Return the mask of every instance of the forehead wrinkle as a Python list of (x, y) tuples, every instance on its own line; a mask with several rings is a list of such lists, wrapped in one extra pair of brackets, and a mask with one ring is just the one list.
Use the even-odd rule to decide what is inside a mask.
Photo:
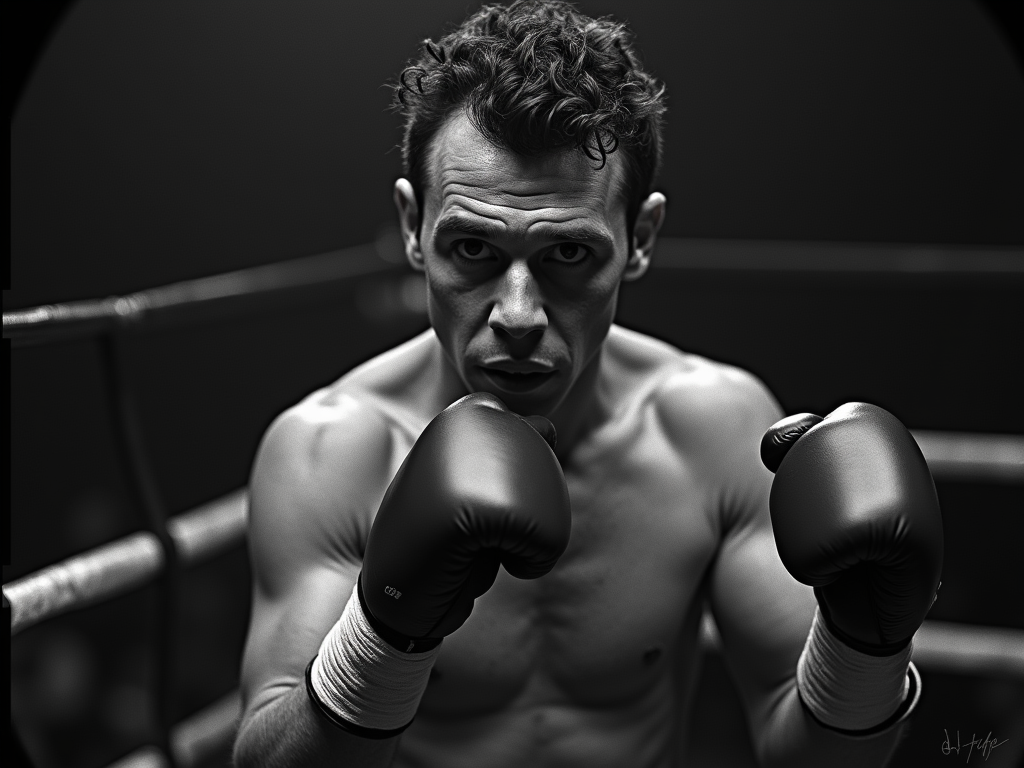
[(610, 155), (603, 169), (597, 169), (578, 151), (567, 149), (536, 158), (522, 157), (493, 145), (481, 135), (465, 115), (454, 115), (434, 137), (432, 150), (427, 154), (430, 174), (437, 182), (427, 185), (442, 215), (452, 204), (452, 198), (458, 198), (466, 209), (493, 219), (498, 218), (480, 209), (508, 206), (510, 216), (520, 212), (583, 210), (595, 217), (614, 217), (613, 207), (622, 197), (624, 166), (617, 154)]
[(510, 207), (461, 195), (452, 195), (447, 198), (441, 208), (438, 221), (453, 218), (460, 218), (458, 213), (463, 212), (472, 217), (476, 216), (502, 222), (507, 225), (517, 222), (529, 227), (546, 222), (554, 224), (576, 220), (590, 222), (595, 226), (600, 226), (600, 222), (595, 220), (600, 212), (582, 205), (522, 207)]
[(609, 247), (614, 247), (614, 237), (604, 223), (579, 212), (564, 217), (564, 211), (555, 211), (554, 215), (523, 221), (523, 217), (511, 216), (507, 220), (483, 214), (462, 206), (458, 206), (443, 213), (434, 224), (435, 235), (439, 236), (459, 233), (487, 238), (501, 238), (508, 237), (518, 239), (537, 237), (547, 240), (565, 240), (589, 242)]
[[(536, 188), (539, 184), (537, 179), (504, 178), (500, 181), (501, 188), (495, 189), (494, 179), (486, 178), (487, 174), (481, 173), (476, 169), (447, 169), (441, 173), (439, 186), (444, 196), (453, 188), (457, 191), (463, 188), (473, 190), (480, 189), (494, 193), (503, 198), (513, 198), (564, 197), (567, 192), (579, 190), (565, 180), (554, 177), (545, 178), (546, 185), (538, 189), (518, 190), (514, 188), (520, 183)], [(581, 196), (602, 200), (602, 195), (588, 191)], [(463, 173), (470, 178), (459, 176)], [(478, 180), (472, 177), (483, 176)]]
[(448, 148), (439, 148), (432, 169), (445, 184), (452, 175), (466, 184), (489, 184), (498, 176), (511, 193), (518, 194), (516, 187), (539, 187), (554, 191), (570, 182), (575, 183), (584, 178), (588, 184), (606, 187), (618, 182), (622, 169), (616, 155), (609, 156), (606, 165), (599, 169), (577, 159), (574, 155), (563, 152), (532, 158), (526, 158), (507, 152), (503, 155), (486, 154), (482, 156), (468, 151), (457, 154)]
[(574, 215), (566, 217), (553, 217), (537, 219), (529, 223), (527, 229), (542, 228), (546, 226), (550, 228), (557, 228), (565, 230), (574, 229), (587, 229), (595, 231), (604, 231), (605, 227), (601, 223), (586, 215)]
[[(534, 211), (588, 210), (596, 213), (605, 211), (610, 198), (593, 192), (572, 194), (568, 191), (541, 191), (530, 194), (518, 194), (495, 190), (490, 186), (451, 181), (444, 184), (441, 189), (441, 205), (442, 209), (450, 205), (453, 199), (471, 201), (479, 205), (493, 208), (506, 206), (513, 210), (536, 212)], [(480, 199), (472, 192), (476, 190), (484, 190), (490, 199), (486, 200)]]
[(442, 191), (439, 209), (441, 215), (452, 209), (460, 209), (486, 216), (511, 217), (528, 214), (537, 214), (546, 212), (552, 216), (573, 216), (600, 215), (604, 209), (603, 200), (596, 196), (573, 199), (564, 194), (550, 195), (551, 199), (535, 200), (531, 198), (509, 200), (503, 195), (493, 193), (491, 189), (483, 188), (486, 194), (472, 194), (476, 187), (467, 189), (460, 185), (449, 185)]

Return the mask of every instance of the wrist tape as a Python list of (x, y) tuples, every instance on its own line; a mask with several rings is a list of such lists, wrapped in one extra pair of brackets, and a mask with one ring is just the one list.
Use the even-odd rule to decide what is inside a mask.
[(911, 662), (912, 642), (894, 655), (881, 657), (866, 654), (846, 646), (828, 630), (820, 611), (816, 609), (810, 632), (797, 666), (797, 688), (802, 702), (818, 722), (834, 730), (861, 736), (877, 734), (903, 720), (915, 707), (920, 695), (920, 679), (916, 669)]
[(307, 693), (321, 714), (341, 728), (366, 738), (387, 738), (402, 732), (411, 723), (427, 684), (431, 668), (440, 649), (438, 645), (423, 653), (404, 653), (395, 649), (378, 635), (368, 621), (357, 592), (358, 585), (353, 591), (341, 617), (324, 639), (317, 654), (306, 669)]

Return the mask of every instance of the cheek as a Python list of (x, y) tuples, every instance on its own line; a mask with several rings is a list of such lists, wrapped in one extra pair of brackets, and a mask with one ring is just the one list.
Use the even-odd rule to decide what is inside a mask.
[(455, 280), (442, 269), (426, 269), (427, 285), (427, 310), (430, 323), (439, 333), (443, 330), (446, 334), (469, 335), (472, 331), (471, 326), (477, 321), (482, 303), (470, 288)]
[(587, 291), (581, 291), (563, 304), (559, 323), (566, 337), (575, 341), (571, 342), (584, 356), (602, 343), (614, 319), (617, 307), (618, 289), (618, 281), (613, 281), (606, 284), (592, 284)]
[(592, 317), (603, 316), (609, 311), (613, 312), (617, 302), (618, 291), (621, 283), (619, 271), (612, 269), (605, 269), (595, 275), (578, 293), (577, 302), (583, 310)]

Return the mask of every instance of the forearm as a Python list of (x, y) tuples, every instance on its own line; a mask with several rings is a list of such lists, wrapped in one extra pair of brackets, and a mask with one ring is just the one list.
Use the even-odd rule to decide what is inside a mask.
[(300, 684), (271, 702), (248, 714), (242, 722), (234, 747), (234, 764), (240, 768), (289, 768), (293, 766), (330, 766), (348, 768), (384, 768), (390, 766), (396, 752), (400, 736), (380, 740), (362, 738), (346, 732), (326, 721), (320, 716), (309, 699), (304, 686)]
[(801, 703), (794, 680), (774, 709), (755, 745), (760, 765), (766, 768), (813, 768), (827, 765), (831, 768), (859, 768), (863, 766), (884, 766), (891, 758), (902, 732), (902, 724), (877, 735), (868, 737), (849, 737), (818, 724)]

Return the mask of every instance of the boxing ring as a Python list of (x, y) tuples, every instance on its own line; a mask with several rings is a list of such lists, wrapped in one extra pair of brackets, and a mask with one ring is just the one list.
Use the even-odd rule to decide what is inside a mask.
[[(285, 307), (329, 295), (350, 280), (387, 271), (399, 282), (408, 276), (377, 243), (169, 285), (118, 297), (49, 305), (3, 313), (4, 338), (15, 348), (78, 339), (96, 339), (102, 351), (106, 392), (113, 415), (117, 447), (137, 511), (140, 530), (2, 585), (4, 604), (10, 611), (11, 635), (67, 612), (84, 608), (154, 583), (159, 586), (159, 673), (155, 695), (159, 738), (114, 763), (119, 767), (194, 766), (231, 743), (240, 714), (240, 697), (235, 691), (176, 723), (169, 716), (175, 691), (171, 665), (179, 583), (183, 571), (222, 555), (243, 543), (246, 533), (248, 497), (245, 487), (178, 515), (168, 516), (157, 488), (138, 410), (131, 367), (125, 352), (125, 340), (157, 328), (211, 323), (259, 308)], [(1024, 258), (1018, 252), (946, 250), (908, 246), (871, 246), (683, 240), (668, 238), (660, 242), (654, 270), (755, 270), (873, 274), (881, 272), (1012, 275), (1024, 274)], [(990, 675), (1024, 681), (1024, 630), (927, 619), (915, 637), (914, 662), (923, 670)], [(936, 479), (1024, 486), (1024, 436), (912, 430)], [(712, 618), (705, 613), (701, 629), (703, 646), (713, 652), (719, 643)]]

